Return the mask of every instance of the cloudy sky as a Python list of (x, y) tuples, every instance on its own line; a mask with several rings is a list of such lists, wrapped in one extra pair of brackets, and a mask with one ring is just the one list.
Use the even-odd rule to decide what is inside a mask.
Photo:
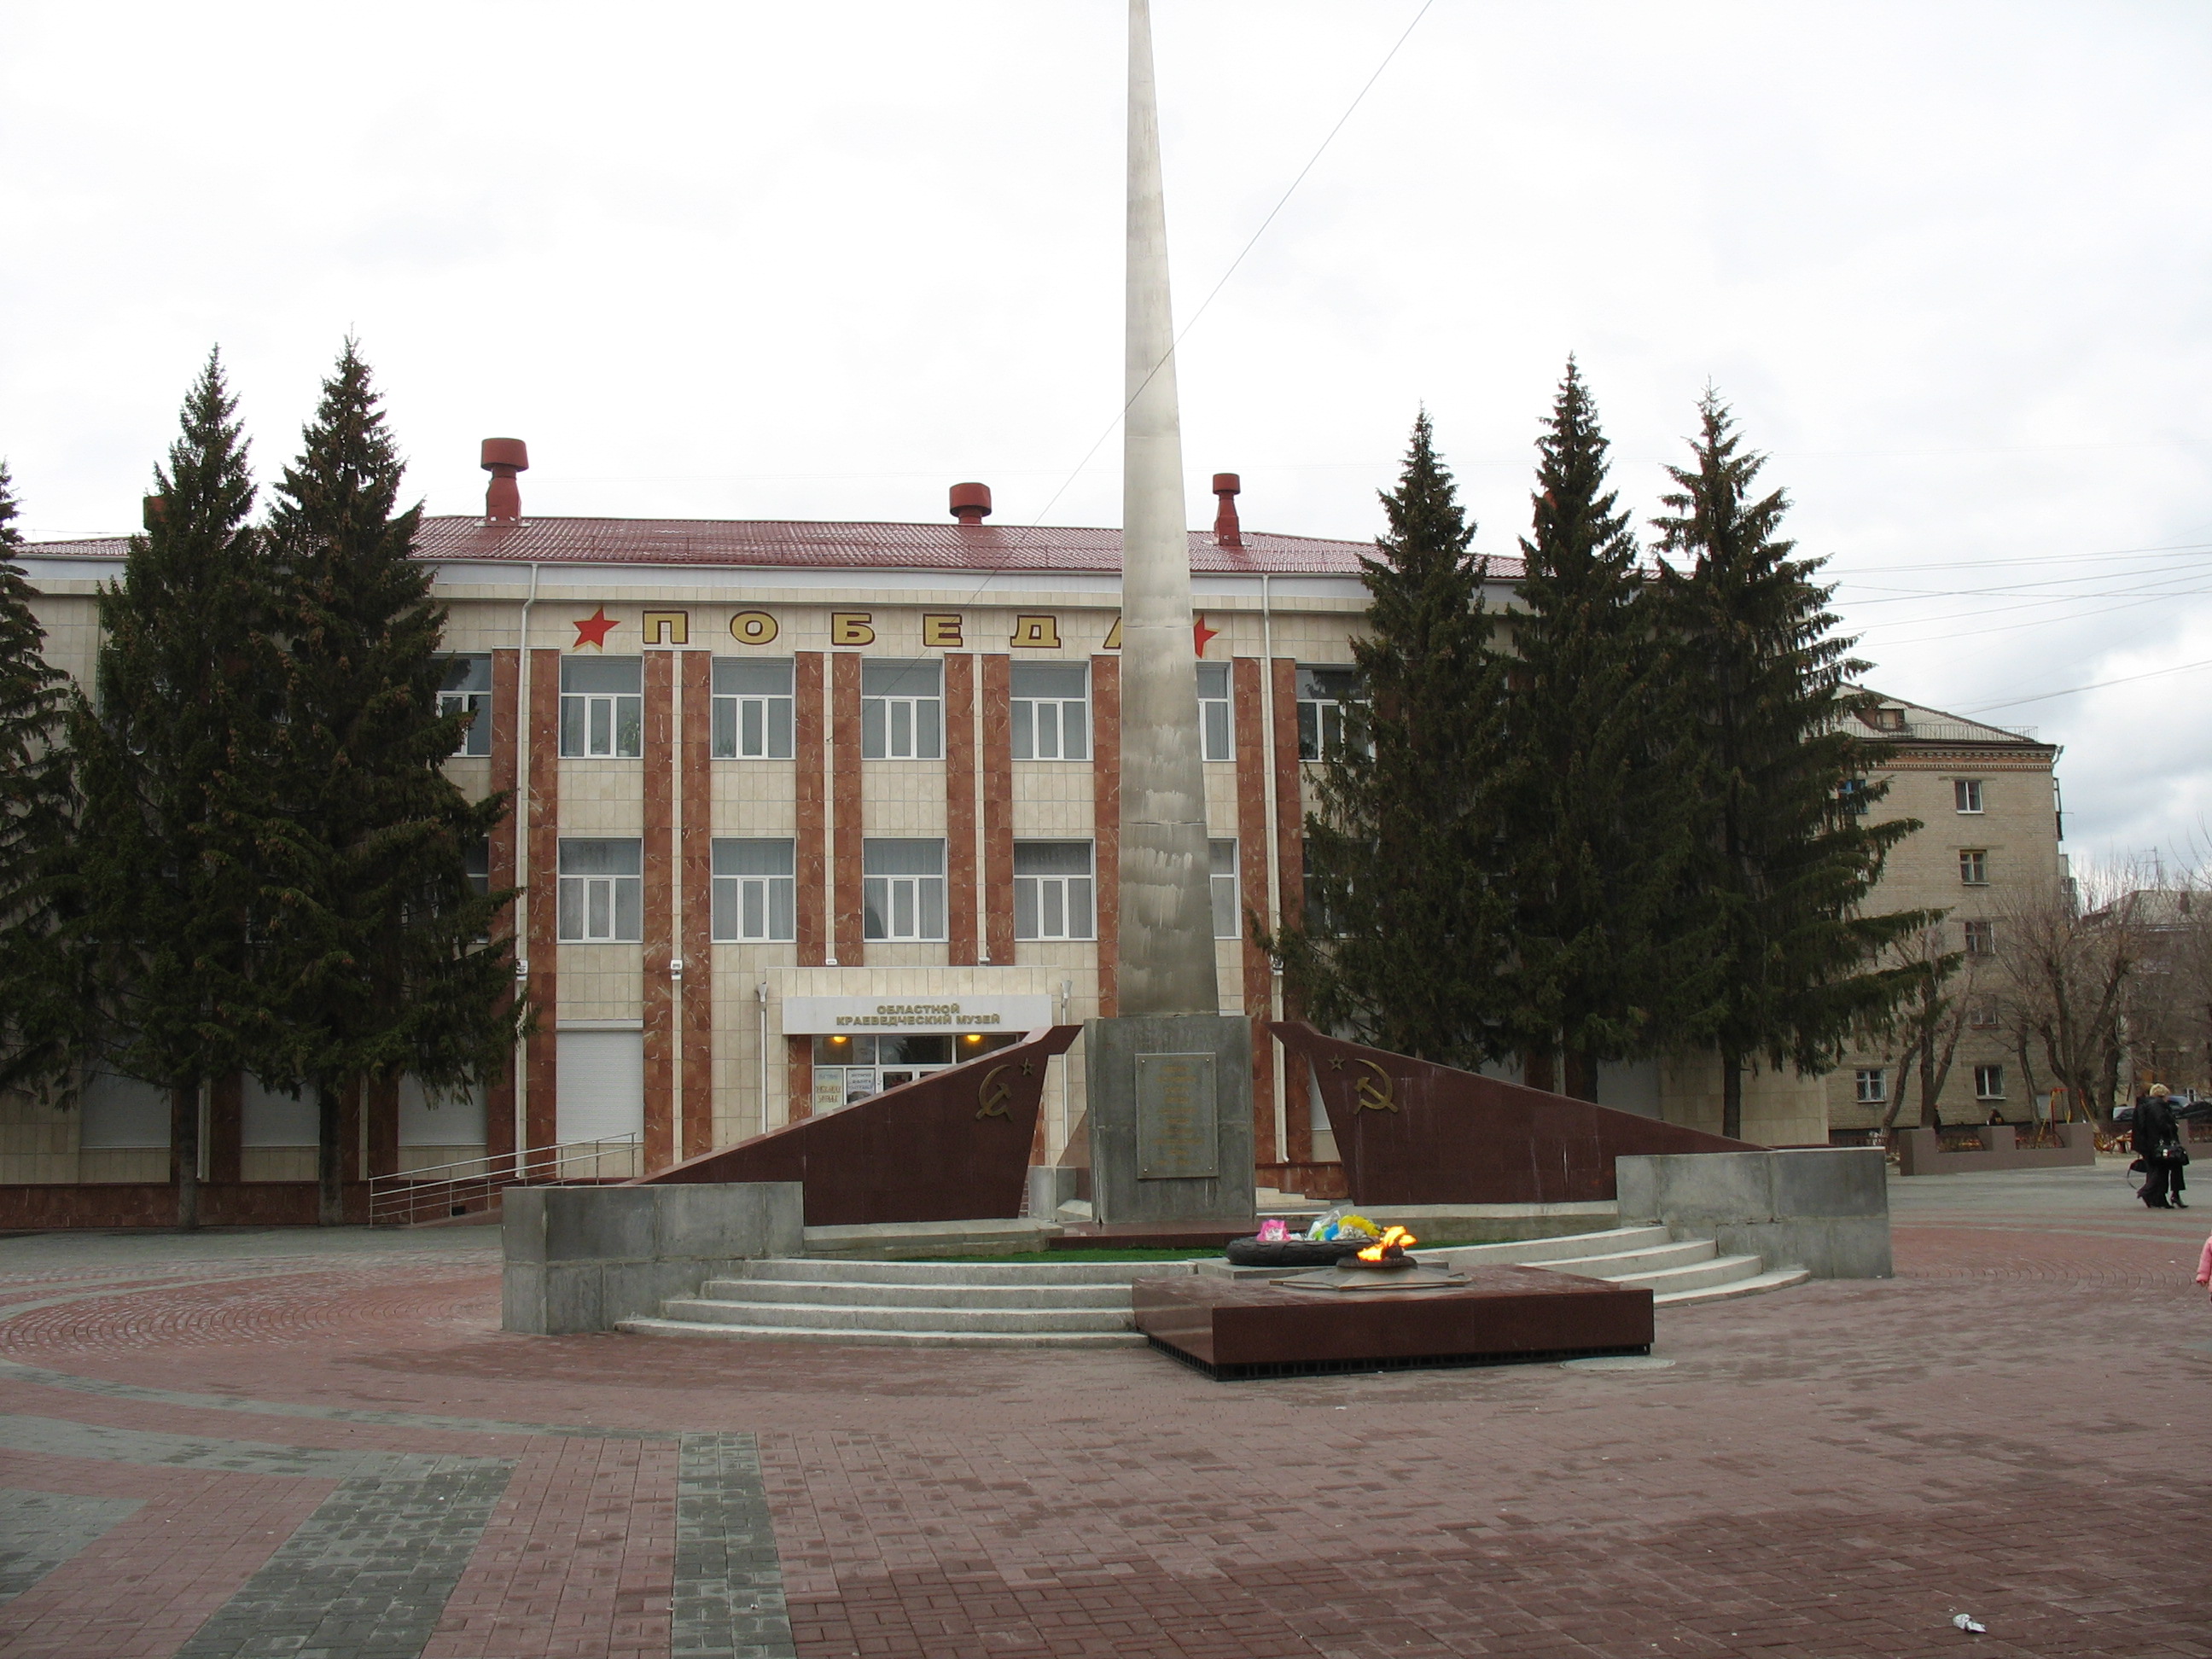
[[(1791, 495), (1802, 547), (1824, 555), (1883, 690), (2059, 740), (2075, 855), (2188, 854), (2212, 827), (2212, 11), (2197, 0), (2150, 3), (1585, 3), (1543, 0), (1155, 0), (1179, 319), (1193, 319), (1181, 361), (1188, 473), (1240, 471), (1247, 524), (1287, 532), (1368, 538), (1416, 407), (1427, 404), (1492, 551), (1525, 528), (1532, 437), (1567, 355), (1577, 354), (1601, 402), (1625, 498), (1648, 515), (1710, 379)], [(343, 334), (362, 338), (431, 512), (481, 510), (478, 438), (526, 438), (526, 509), (558, 514), (934, 519), (953, 480), (990, 482), (1002, 522), (1114, 523), (1118, 509), (1122, 14), (1120, 0), (817, 0), (817, 3), (193, 5), (13, 0), (0, 27), (0, 437), (33, 537), (127, 531), (194, 368), (213, 343), (228, 357), (265, 478), (289, 453)], [(1220, 280), (1318, 149), (1320, 158), (1225, 283)]]

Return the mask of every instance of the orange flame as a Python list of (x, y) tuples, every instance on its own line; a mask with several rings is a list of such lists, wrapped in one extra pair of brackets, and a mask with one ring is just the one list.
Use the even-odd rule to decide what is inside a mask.
[(1373, 1243), (1356, 1253), (1359, 1260), (1381, 1262), (1391, 1249), (1409, 1248), (1418, 1243), (1417, 1237), (1402, 1226), (1393, 1224)]

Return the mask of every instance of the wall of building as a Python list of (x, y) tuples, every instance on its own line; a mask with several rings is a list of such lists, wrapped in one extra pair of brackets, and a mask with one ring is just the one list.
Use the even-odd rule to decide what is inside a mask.
[[(1889, 785), (1887, 796), (1870, 810), (1875, 821), (1917, 818), (1923, 826), (1893, 851), (1869, 908), (1881, 910), (1929, 909), (1945, 913), (1941, 932), (1945, 950), (1964, 951), (1968, 921), (1999, 927), (2008, 902), (2063, 878), (2051, 768), (2055, 751), (2047, 745), (2024, 742), (1981, 744), (1896, 744), (1877, 777)], [(1984, 1121), (1994, 1107), (2012, 1121), (2030, 1117), (2030, 1091), (2016, 1052), (2001, 1028), (1969, 1026), (1963, 1032), (1937, 1102), (1946, 1122)], [(1898, 1122), (1918, 1121), (1917, 1084), (1899, 1076), (1901, 1042), (1854, 1048), (1825, 1080), (1829, 1122), (1838, 1129), (1875, 1126), (1904, 1089)], [(1985, 999), (1998, 990), (1996, 963), (1992, 957), (1969, 956), (1953, 987), (1968, 998)], [(1977, 1097), (1976, 1066), (2003, 1067), (2002, 1097)], [(1858, 1099), (1860, 1070), (1882, 1070), (1887, 1101)], [(1960, 854), (1970, 849), (1986, 854), (1986, 884), (1964, 880)], [(1960, 811), (1956, 786), (1962, 780), (1980, 783), (1981, 811)]]

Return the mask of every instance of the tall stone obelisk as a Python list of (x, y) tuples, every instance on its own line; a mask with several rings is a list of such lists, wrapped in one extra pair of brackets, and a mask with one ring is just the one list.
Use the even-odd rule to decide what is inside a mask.
[(1164, 198), (1148, 0), (1131, 0), (1129, 10), (1121, 763), (1119, 1017), (1090, 1022), (1086, 1043), (1094, 1200), (1101, 1220), (1119, 1223), (1249, 1218), (1254, 1207), (1249, 1020), (1220, 1013), (1209, 886), (1210, 870)]

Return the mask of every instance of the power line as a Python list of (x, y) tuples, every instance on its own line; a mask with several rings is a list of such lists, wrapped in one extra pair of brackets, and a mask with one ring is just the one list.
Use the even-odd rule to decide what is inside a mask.
[(1963, 712), (1970, 715), (2001, 709), (2020, 707), (2092, 690), (2174, 674), (2212, 667), (2212, 658), (2059, 690), (1980, 706)]

